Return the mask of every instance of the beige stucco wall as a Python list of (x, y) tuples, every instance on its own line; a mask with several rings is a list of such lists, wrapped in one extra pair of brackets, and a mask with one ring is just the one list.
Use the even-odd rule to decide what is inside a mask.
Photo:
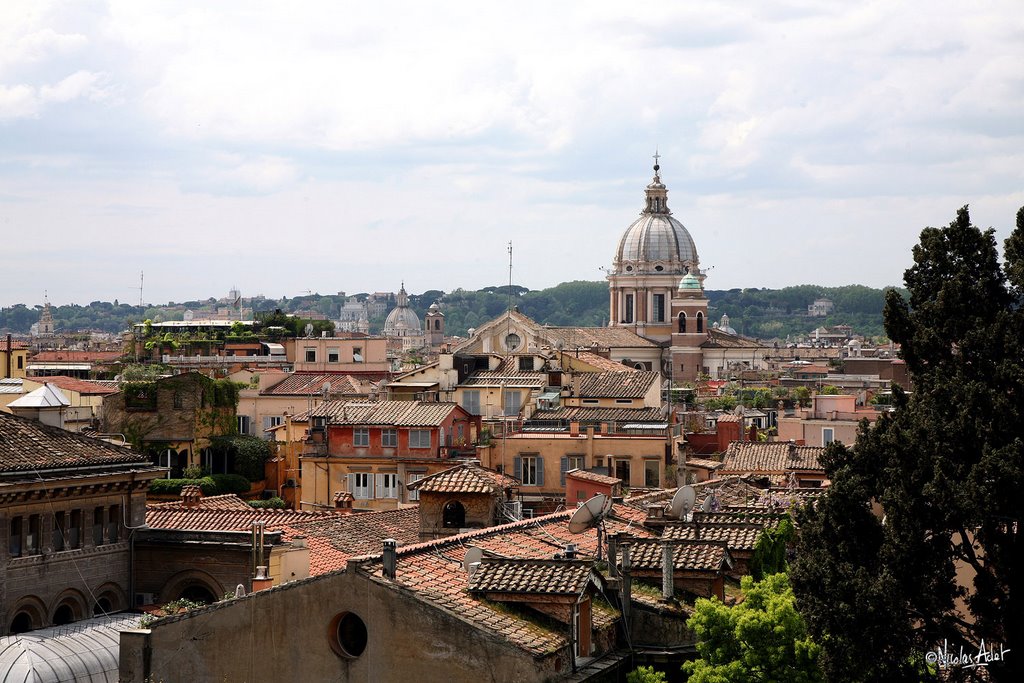
[[(120, 681), (139, 683), (150, 680), (164, 683), (206, 681), (407, 681), (449, 683), (453, 681), (500, 681), (512, 683), (549, 680), (557, 677), (555, 655), (536, 660), (496, 636), (470, 625), (460, 615), (428, 607), (395, 585), (355, 570), (327, 575), (265, 591), (182, 616), (159, 621), (149, 629), (122, 633), (120, 651)], [(357, 615), (366, 626), (367, 649), (357, 658), (342, 658), (330, 646), (332, 620), (344, 611)], [(563, 651), (558, 658), (564, 669), (570, 660)]]

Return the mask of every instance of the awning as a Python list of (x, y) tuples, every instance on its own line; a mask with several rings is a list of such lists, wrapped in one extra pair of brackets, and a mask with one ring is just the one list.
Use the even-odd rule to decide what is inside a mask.
[(284, 356), (286, 353), (284, 346), (280, 344), (276, 343), (266, 342), (262, 342), (262, 344), (267, 350), (267, 355), (275, 356), (278, 355)]
[(560, 396), (560, 392), (546, 392), (539, 395), (539, 400), (546, 401), (552, 401), (558, 399)]
[(668, 423), (627, 423), (621, 428), (626, 429), (637, 429), (660, 430), (668, 429)]
[(27, 370), (41, 370), (45, 371), (54, 370), (75, 370), (88, 371), (92, 368), (92, 364), (88, 363), (27, 363)]

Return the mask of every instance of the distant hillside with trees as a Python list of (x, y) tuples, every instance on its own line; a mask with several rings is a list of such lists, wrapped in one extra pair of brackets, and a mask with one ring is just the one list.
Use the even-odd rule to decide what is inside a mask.
[[(833, 287), (802, 285), (775, 290), (752, 288), (708, 291), (710, 318), (715, 322), (728, 313), (731, 326), (740, 333), (765, 339), (782, 339), (803, 335), (822, 325), (849, 324), (860, 334), (883, 336), (882, 318), (885, 290), (856, 285)], [(431, 304), (438, 300), (445, 315), (448, 334), (465, 336), (468, 331), (501, 314), (510, 304), (542, 324), (557, 325), (602, 326), (608, 323), (608, 287), (605, 281), (572, 281), (542, 290), (533, 290), (520, 286), (493, 286), (475, 290), (456, 289), (452, 291), (432, 290), (410, 295), (410, 305), (422, 318)], [(86, 305), (73, 304), (51, 307), (57, 332), (88, 331), (116, 333), (146, 319), (157, 321), (181, 320), (186, 310), (194, 311), (197, 318), (203, 317), (202, 311), (228, 305), (212, 299), (143, 306), (96, 301)], [(309, 294), (278, 299), (259, 297), (244, 300), (244, 304), (258, 314), (279, 310), (287, 314), (319, 313), (335, 320), (345, 300), (345, 296)], [(38, 319), (43, 307), (18, 304), (0, 310), (0, 331), (24, 335)], [(834, 311), (827, 317), (808, 317), (806, 308), (818, 297), (829, 298), (834, 304)], [(370, 319), (372, 332), (378, 332), (383, 328), (383, 316)], [(367, 293), (351, 295), (365, 300)]]

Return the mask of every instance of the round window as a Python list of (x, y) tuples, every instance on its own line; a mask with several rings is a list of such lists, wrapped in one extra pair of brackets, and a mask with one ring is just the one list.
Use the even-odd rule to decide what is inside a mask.
[(660, 265), (656, 266), (655, 265), (655, 270), (659, 272), (660, 272), (664, 270), (664, 267)]
[(518, 334), (513, 333), (509, 333), (505, 338), (505, 345), (507, 350), (511, 351), (517, 349), (521, 343), (521, 339)]
[(368, 642), (368, 633), (364, 622), (356, 614), (349, 612), (340, 613), (332, 620), (328, 634), (332, 649), (340, 656), (353, 659), (359, 657), (364, 651)]
[(625, 270), (628, 272), (631, 272), (633, 269), (633, 267), (631, 266), (626, 266)]

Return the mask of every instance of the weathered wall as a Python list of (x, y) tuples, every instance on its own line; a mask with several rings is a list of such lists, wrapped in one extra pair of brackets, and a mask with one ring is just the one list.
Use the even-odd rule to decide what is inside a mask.
[[(430, 608), (397, 587), (353, 570), (297, 582), (156, 623), (149, 630), (124, 633), (121, 640), (120, 681), (141, 683), (147, 679), (173, 683), (177, 681), (247, 681), (261, 680), (366, 682), (411, 680), (420, 683), (462, 681), (544, 681), (557, 677), (554, 656), (539, 660), (441, 610)], [(345, 658), (332, 651), (330, 625), (335, 616), (346, 611), (356, 615), (365, 623), (367, 638), (366, 650), (356, 658)], [(568, 667), (564, 652), (561, 661)]]

